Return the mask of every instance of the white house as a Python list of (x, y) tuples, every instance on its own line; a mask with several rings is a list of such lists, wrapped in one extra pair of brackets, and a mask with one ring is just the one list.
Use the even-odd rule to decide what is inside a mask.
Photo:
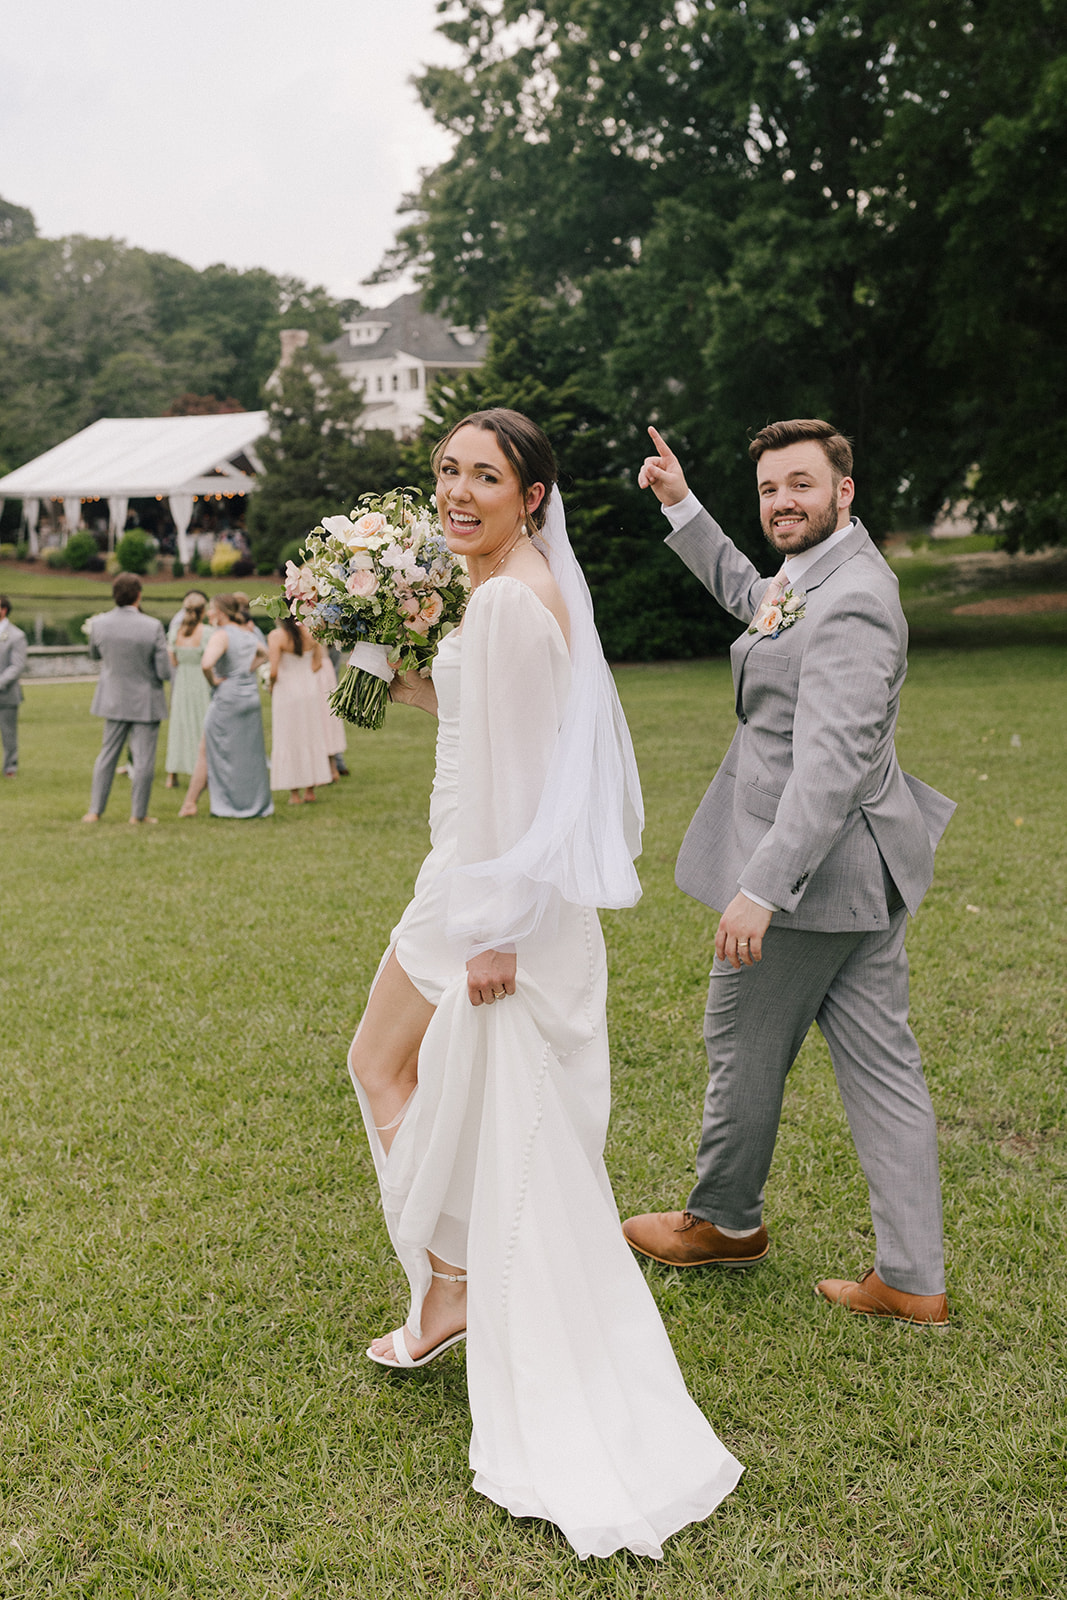
[(353, 388), (362, 392), (365, 401), (364, 426), (391, 431), (399, 440), (411, 437), (419, 428), (426, 413), (428, 388), (440, 375), (455, 375), (479, 367), (485, 359), (489, 336), (462, 326), (449, 325), (444, 319), (421, 309), (421, 294), (414, 292), (400, 296), (387, 306), (369, 310), (344, 325), (342, 336), (327, 347)]

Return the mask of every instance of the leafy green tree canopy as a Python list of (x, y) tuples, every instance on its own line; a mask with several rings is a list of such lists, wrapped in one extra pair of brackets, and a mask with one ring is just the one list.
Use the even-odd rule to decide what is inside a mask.
[(893, 520), (929, 518), (945, 497), (963, 495), (998, 515), (1010, 541), (1032, 543), (1065, 536), (1067, 502), (1033, 445), (1040, 438), (1058, 459), (1067, 422), (1067, 319), (1063, 318), (1067, 135), (1067, 0), (810, 0), (545, 0), (533, 9), (514, 1), (456, 0), (440, 28), (463, 52), (459, 66), (426, 70), (419, 91), (436, 120), (456, 136), (453, 156), (426, 176), (384, 273), (414, 264), (434, 301), (475, 322), (522, 284), (558, 307), (577, 337), (574, 371), (635, 451), (648, 416), (665, 427), (721, 518), (745, 532), (754, 526), (746, 436), (774, 416), (828, 414), (856, 443), (860, 513), (876, 532)]
[(284, 546), (306, 535), (324, 516), (348, 512), (362, 493), (392, 488), (398, 484), (399, 448), (390, 433), (360, 428), (364, 401), (352, 389), (318, 339), (312, 339), (272, 380), (269, 390), (269, 433), (256, 446), (264, 468), (249, 504), (248, 521), (254, 558), (258, 565), (270, 571)]

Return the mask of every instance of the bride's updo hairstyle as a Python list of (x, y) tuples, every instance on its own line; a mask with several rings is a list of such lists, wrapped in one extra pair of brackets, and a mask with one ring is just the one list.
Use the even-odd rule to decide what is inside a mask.
[(460, 429), (470, 426), (492, 433), (518, 479), (523, 501), (534, 484), (543, 483), (545, 492), (539, 506), (528, 514), (528, 519), (538, 531), (543, 527), (553, 486), (557, 480), (557, 467), (551, 444), (542, 430), (522, 413), (506, 408), (498, 407), (470, 414), (455, 424), (434, 449), (431, 462), (435, 475), (439, 473), (441, 461), (451, 440)]

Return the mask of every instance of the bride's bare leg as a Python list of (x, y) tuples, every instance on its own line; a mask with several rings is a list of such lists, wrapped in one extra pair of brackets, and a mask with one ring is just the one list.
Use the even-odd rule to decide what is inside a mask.
[(351, 1055), (352, 1070), (365, 1091), (384, 1150), (388, 1151), (398, 1129), (393, 1125), (417, 1085), (418, 1050), (435, 1009), (412, 984), (393, 952), (373, 989)]
[[(445, 1278), (434, 1277), (423, 1303), (421, 1316), (422, 1334), (417, 1341), (409, 1331), (404, 1335), (411, 1358), (418, 1360), (452, 1335), (466, 1328), (466, 1282), (453, 1282), (448, 1279), (463, 1275), (464, 1269), (446, 1263), (429, 1251), (429, 1258), (433, 1272), (447, 1274)], [(376, 1355), (394, 1359), (392, 1333), (373, 1341), (370, 1347)]]

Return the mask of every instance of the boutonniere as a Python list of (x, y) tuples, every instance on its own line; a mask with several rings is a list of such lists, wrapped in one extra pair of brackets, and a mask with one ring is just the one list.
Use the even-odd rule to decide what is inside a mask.
[(776, 638), (781, 632), (804, 618), (806, 606), (806, 594), (788, 587), (772, 602), (762, 602), (749, 629), (748, 633)]

